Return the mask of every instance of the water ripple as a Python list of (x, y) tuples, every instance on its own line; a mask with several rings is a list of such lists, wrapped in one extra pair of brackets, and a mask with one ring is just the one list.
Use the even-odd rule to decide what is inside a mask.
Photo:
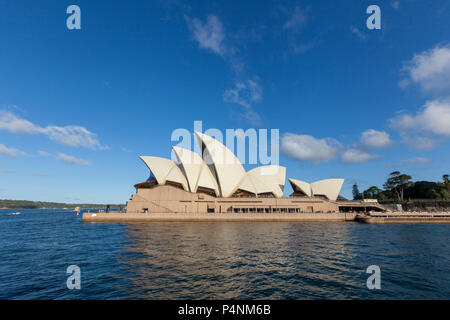
[[(57, 210), (22, 210), (22, 215), (10, 215), (13, 210), (0, 210), (0, 299), (393, 299), (450, 299), (450, 293), (450, 229), (448, 225), (365, 225), (354, 223), (174, 223), (85, 224), (73, 212)], [(382, 274), (382, 289), (377, 292), (366, 289), (366, 267), (374, 264), (380, 266)], [(79, 265), (82, 273), (82, 290), (68, 290), (66, 286), (66, 267), (72, 264)]]

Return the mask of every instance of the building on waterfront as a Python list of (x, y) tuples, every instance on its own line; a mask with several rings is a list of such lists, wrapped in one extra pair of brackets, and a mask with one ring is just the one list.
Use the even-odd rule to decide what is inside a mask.
[(339, 212), (345, 205), (338, 198), (344, 179), (331, 179), (318, 181), (310, 184), (306, 182), (294, 179), (288, 179), (294, 191), (289, 197), (283, 197), (286, 174), (286, 167), (271, 165), (258, 167), (246, 172), (239, 160), (227, 147), (217, 140), (203, 133), (194, 132), (201, 149), (202, 155), (180, 147), (172, 147), (177, 161), (158, 157), (148, 156), (140, 157), (150, 171), (150, 176), (146, 181), (135, 185), (136, 192), (127, 203), (127, 212), (136, 213), (252, 213), (320, 213)]

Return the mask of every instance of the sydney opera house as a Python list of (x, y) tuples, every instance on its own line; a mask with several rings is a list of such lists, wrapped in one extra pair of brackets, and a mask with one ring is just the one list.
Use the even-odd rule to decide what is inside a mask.
[(140, 157), (150, 171), (150, 176), (146, 181), (135, 185), (136, 191), (127, 203), (127, 213), (278, 213), (325, 213), (338, 212), (346, 205), (338, 198), (344, 179), (330, 179), (309, 183), (295, 179), (288, 179), (294, 192), (288, 197), (283, 197), (284, 188), (286, 177), (286, 167), (272, 165), (258, 167), (246, 172), (239, 160), (227, 147), (215, 139), (203, 133), (195, 132), (195, 136), (201, 148), (202, 155), (189, 150), (177, 147), (172, 147), (176, 156), (176, 161), (159, 157), (145, 156)]

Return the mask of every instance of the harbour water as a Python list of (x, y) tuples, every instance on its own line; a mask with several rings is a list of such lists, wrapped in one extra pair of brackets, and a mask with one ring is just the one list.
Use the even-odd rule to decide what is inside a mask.
[[(450, 224), (407, 224), (395, 225), (361, 224), (354, 222), (304, 222), (298, 223), (266, 222), (194, 222), (114, 223), (83, 223), (75, 212), (67, 210), (0, 210), (0, 299), (450, 299)], [(81, 271), (81, 290), (69, 290), (65, 283), (69, 276), (66, 272), (68, 265), (78, 265)], [(369, 275), (365, 271), (372, 264), (381, 268), (381, 290), (369, 290), (365, 284)]]

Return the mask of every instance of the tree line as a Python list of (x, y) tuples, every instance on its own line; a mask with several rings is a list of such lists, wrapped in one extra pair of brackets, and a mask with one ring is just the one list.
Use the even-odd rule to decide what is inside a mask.
[[(46, 202), (38, 201), (16, 200), (4, 200), (0, 199), (0, 209), (6, 208), (11, 209), (28, 209), (57, 208), (59, 209), (64, 208), (68, 208), (72, 209), (78, 206), (83, 209), (101, 209), (106, 207), (106, 204), (74, 204), (66, 203)], [(125, 205), (115, 204), (110, 206), (111, 209), (116, 209), (124, 206)]]
[(450, 200), (450, 183), (448, 174), (442, 175), (442, 181), (435, 182), (425, 181), (412, 182), (412, 176), (395, 171), (390, 173), (386, 181), (383, 185), (383, 190), (375, 186), (373, 186), (362, 192), (360, 192), (357, 184), (355, 183), (352, 191), (354, 200), (371, 199), (376, 199), (380, 202), (392, 200), (400, 201), (401, 202), (406, 200), (421, 199), (444, 200)]

